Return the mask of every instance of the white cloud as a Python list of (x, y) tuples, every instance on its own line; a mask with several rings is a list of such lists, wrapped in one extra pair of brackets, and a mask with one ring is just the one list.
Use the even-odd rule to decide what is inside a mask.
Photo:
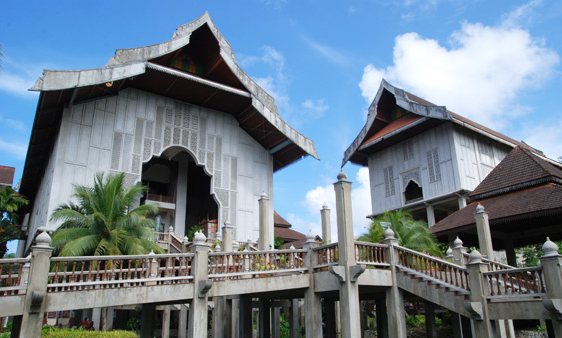
[(0, 153), (4, 152), (13, 155), (13, 157), (19, 160), (24, 160), (27, 152), (27, 144), (22, 143), (18, 142), (13, 142), (7, 141), (0, 139)]
[(301, 105), (305, 112), (309, 114), (305, 114), (313, 118), (319, 118), (323, 116), (324, 114), (329, 108), (328, 104), (324, 101), (326, 100), (322, 98), (322, 99), (315, 100), (309, 99), (303, 102)]
[(493, 128), (501, 128), (502, 124), (511, 119), (517, 94), (526, 89), (537, 86), (549, 76), (559, 61), (559, 55), (551, 49), (544, 47), (543, 43), (531, 37), (529, 32), (520, 28), (506, 25), (491, 27), (480, 24), (464, 23), (459, 31), (452, 33), (449, 39), (450, 47), (441, 46), (436, 40), (425, 38), (416, 33), (408, 33), (396, 37), (393, 55), (393, 64), (384, 69), (380, 69), (370, 64), (365, 67), (363, 76), (359, 85), (366, 100), (371, 102), (383, 77), (392, 83), (439, 105), (445, 105), (453, 111)]
[[(366, 228), (370, 222), (365, 217), (371, 213), (371, 203), (368, 168), (364, 167), (358, 170), (355, 180), (352, 186), (352, 194), (351, 192), (354, 229), (354, 233), (358, 236), (366, 232)], [(335, 203), (335, 193), (333, 185), (329, 184), (330, 185), (320, 186), (308, 191), (303, 202), (307, 209), (310, 217), (315, 217), (318, 222), (312, 222), (304, 223), (304, 225), (318, 225), (310, 228), (319, 229), (314, 234), (321, 235), (320, 210), (325, 202), (330, 210), (332, 241), (337, 240), (337, 219)], [(295, 226), (295, 228), (308, 233), (309, 229), (302, 229)]]
[(502, 19), (503, 25), (509, 27), (518, 27), (523, 24), (529, 24), (533, 20), (536, 8), (542, 4), (542, 0), (532, 0), (516, 8), (511, 12), (504, 15)]
[(8, 126), (12, 129), (19, 131), (25, 132), (27, 130), (27, 126), (22, 122), (21, 121), (8, 118), (3, 118), (0, 114), (0, 125), (4, 126), (4, 127)]
[(332, 62), (341, 66), (347, 66), (349, 62), (345, 55), (338, 50), (329, 46), (324, 45), (317, 42), (303, 35), (303, 39), (315, 50), (322, 56)]
[(16, 75), (2, 71), (0, 74), (0, 90), (23, 97), (34, 99), (36, 99), (38, 93), (29, 91), (27, 90), (33, 86), (35, 82), (33, 79), (20, 75)]
[(534, 125), (525, 125), (522, 130), (521, 134), (527, 144), (540, 150), (548, 157), (555, 160), (562, 156), (562, 149), (560, 146), (562, 143), (562, 121), (558, 121), (547, 124)]

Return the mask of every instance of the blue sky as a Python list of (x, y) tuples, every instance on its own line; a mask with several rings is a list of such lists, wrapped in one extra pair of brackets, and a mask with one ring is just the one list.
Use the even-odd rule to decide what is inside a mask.
[[(325, 201), (334, 210), (332, 185), (339, 171), (343, 153), (363, 126), (368, 105), (383, 77), (391, 83), (542, 150), (551, 158), (562, 156), (562, 110), (558, 103), (562, 88), (560, 58), (562, 51), (562, 1), (513, 1), (413, 0), (350, 1), (290, 0), (147, 2), (149, 1), (82, 1), (10, 1), (3, 5), (0, 14), (0, 39), (4, 55), (0, 75), (0, 164), (16, 167), (16, 182), (21, 176), (38, 94), (27, 92), (44, 69), (66, 70), (102, 67), (114, 53), (115, 49), (143, 46), (168, 40), (178, 26), (191, 21), (208, 11), (217, 27), (231, 44), (237, 60), (243, 69), (274, 97), (283, 118), (315, 142), (321, 161), (306, 158), (276, 173), (274, 177), (274, 201), (276, 210), (302, 232), (320, 233), (320, 208)], [(364, 216), (371, 213), (367, 171), (349, 163), (344, 168), (354, 185), (353, 202), (356, 234), (360, 234), (366, 223)]]

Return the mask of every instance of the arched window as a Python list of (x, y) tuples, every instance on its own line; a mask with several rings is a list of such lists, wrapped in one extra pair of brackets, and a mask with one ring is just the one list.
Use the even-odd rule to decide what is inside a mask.
[(404, 191), (405, 202), (408, 203), (420, 200), (423, 198), (423, 192), (421, 187), (416, 183), (412, 180), (410, 180), (407, 185), (405, 190)]

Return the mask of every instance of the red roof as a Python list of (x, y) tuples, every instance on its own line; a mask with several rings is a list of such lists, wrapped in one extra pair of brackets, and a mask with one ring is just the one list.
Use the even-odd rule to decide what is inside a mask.
[(422, 118), (422, 116), (410, 113), (403, 116), (391, 122), (378, 131), (371, 137), (363, 142), (362, 145), (368, 144), (372, 141), (385, 136), (397, 130), (418, 120)]
[(285, 227), (281, 227), (275, 226), (274, 229), (274, 236), (277, 237), (282, 238), (285, 242), (290, 241), (288, 242), (297, 241), (303, 241), (307, 238), (306, 237), (305, 235), (296, 231)]
[(10, 188), (13, 184), (13, 180), (15, 171), (15, 168), (11, 167), (4, 166), (0, 166), (0, 186), (4, 185), (6, 186), (10, 186)]
[(278, 226), (290, 228), (292, 225), (281, 216), (275, 211), (274, 212), (274, 226)]

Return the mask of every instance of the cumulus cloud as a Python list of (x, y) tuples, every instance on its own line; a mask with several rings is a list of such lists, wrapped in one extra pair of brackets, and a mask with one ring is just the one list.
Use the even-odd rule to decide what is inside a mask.
[(443, 46), (436, 40), (423, 37), (416, 33), (407, 33), (396, 37), (393, 55), (393, 64), (385, 68), (378, 68), (371, 64), (365, 67), (360, 86), (363, 96), (369, 104), (375, 95), (382, 78), (439, 105), (445, 105), (451, 110), (493, 128), (500, 128), (513, 117), (516, 95), (526, 89), (537, 86), (549, 76), (559, 61), (559, 55), (554, 51), (544, 46), (543, 42), (532, 37), (528, 31), (513, 25), (514, 19), (510, 23), (492, 27), (477, 23), (463, 23), (460, 29), (449, 36), (449, 47)]
[[(300, 223), (292, 223), (298, 230), (306, 233), (311, 229), (317, 229), (317, 232), (312, 233), (321, 235), (322, 231), (321, 229), (320, 210), (325, 202), (330, 210), (332, 241), (337, 240), (337, 224), (335, 200), (335, 192), (332, 183), (324, 186), (318, 186), (308, 191), (303, 202), (308, 211), (308, 215), (310, 219), (315, 219), (318, 221), (306, 221), (297, 219)], [(366, 228), (371, 222), (365, 217), (371, 213), (371, 204), (368, 168), (364, 167), (358, 170), (352, 188), (352, 206), (354, 225), (354, 233), (358, 236), (366, 232)], [(300, 225), (310, 228), (299, 228)]]
[(329, 108), (328, 104), (324, 101), (326, 100), (322, 98), (322, 99), (315, 100), (309, 99), (305, 101), (301, 104), (301, 106), (307, 113), (307, 115), (311, 116), (311, 117), (316, 119), (322, 117), (324, 114)]

